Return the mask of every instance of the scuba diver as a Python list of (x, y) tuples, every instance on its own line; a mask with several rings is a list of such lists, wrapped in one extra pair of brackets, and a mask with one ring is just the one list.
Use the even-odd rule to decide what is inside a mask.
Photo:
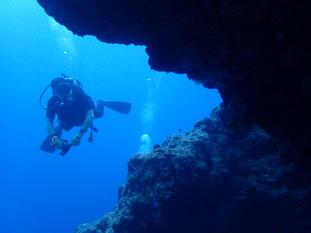
[[(46, 127), (48, 135), (42, 144), (40, 149), (46, 152), (52, 153), (57, 149), (59, 149), (61, 155), (65, 155), (72, 146), (78, 146), (84, 134), (90, 129), (91, 131), (88, 141), (91, 142), (93, 141), (92, 135), (93, 131), (97, 132), (97, 129), (93, 125), (93, 121), (94, 119), (103, 117), (104, 113), (104, 106), (121, 113), (128, 114), (131, 108), (131, 104), (126, 102), (114, 101), (108, 101), (98, 100), (96, 107), (93, 101), (83, 90), (82, 84), (78, 80), (68, 77), (62, 73), (62, 77), (56, 78), (45, 88), (40, 97), (39, 103), (41, 108), (46, 109)], [(61, 138), (62, 130), (68, 131), (76, 126), (81, 128), (75, 133), (70, 142), (67, 141)], [(49, 100), (46, 108), (43, 108), (41, 103), (43, 95), (50, 86), (54, 95)], [(55, 128), (54, 124), (54, 119), (56, 115), (58, 124)]]

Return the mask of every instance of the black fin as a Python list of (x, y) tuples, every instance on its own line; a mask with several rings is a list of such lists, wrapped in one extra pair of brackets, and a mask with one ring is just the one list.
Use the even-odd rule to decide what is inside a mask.
[(111, 109), (120, 113), (127, 114), (129, 114), (131, 109), (131, 103), (118, 101), (103, 101), (104, 105), (105, 106)]
[[(48, 135), (43, 142), (40, 147), (41, 150), (49, 153), (54, 153), (56, 149), (52, 143), (51, 144), (52, 140), (52, 139), (50, 135)], [(62, 128), (59, 124), (55, 129), (55, 130), (59, 137), (61, 137), (62, 132)]]

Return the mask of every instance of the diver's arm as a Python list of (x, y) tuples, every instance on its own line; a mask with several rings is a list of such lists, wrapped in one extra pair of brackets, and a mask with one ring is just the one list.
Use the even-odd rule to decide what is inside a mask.
[(87, 115), (80, 130), (74, 135), (71, 141), (71, 145), (73, 146), (77, 146), (79, 145), (84, 133), (86, 132), (89, 127), (91, 127), (93, 119), (95, 118), (94, 115), (94, 111), (92, 109), (87, 112)]
[(46, 128), (48, 132), (49, 135), (57, 134), (56, 133), (53, 123), (53, 119), (52, 119), (48, 117), (46, 119)]
[(86, 132), (86, 130), (90, 127), (91, 127), (93, 121), (95, 117), (94, 118), (94, 113), (93, 109), (92, 109), (88, 111), (87, 114), (87, 115), (81, 128), (81, 131)]

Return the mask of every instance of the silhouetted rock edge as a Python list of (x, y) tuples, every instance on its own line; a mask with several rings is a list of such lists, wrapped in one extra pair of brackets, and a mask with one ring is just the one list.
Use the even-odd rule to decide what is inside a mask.
[(74, 0), (36, 0), (42, 5), (46, 12), (74, 33), (81, 36), (88, 35), (93, 35), (103, 42), (127, 44), (144, 45), (149, 56), (149, 64), (154, 70), (187, 74), (189, 78), (201, 83), (207, 88), (218, 88), (224, 101), (224, 109), (226, 117), (222, 120), (230, 127), (244, 127), (257, 124), (271, 134), (292, 140), (305, 151), (311, 151), (310, 146), (306, 146), (311, 138), (311, 111), (307, 111), (311, 98), (311, 29), (311, 0), (258, 0), (248, 1), (181, 0), (177, 1), (159, 0), (142, 1), (138, 0), (94, 0), (90, 1)]

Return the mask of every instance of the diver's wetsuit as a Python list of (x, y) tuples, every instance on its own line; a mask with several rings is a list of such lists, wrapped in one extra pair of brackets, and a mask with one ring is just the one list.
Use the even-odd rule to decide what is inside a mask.
[(95, 113), (95, 106), (91, 98), (84, 93), (81, 89), (73, 88), (72, 93), (73, 103), (67, 104), (54, 95), (49, 99), (47, 108), (46, 117), (53, 120), (56, 114), (58, 116), (58, 120), (60, 123), (63, 129), (67, 131), (71, 129), (75, 126), (79, 126), (82, 125), (87, 115), (87, 112), (92, 109), (93, 109)]

